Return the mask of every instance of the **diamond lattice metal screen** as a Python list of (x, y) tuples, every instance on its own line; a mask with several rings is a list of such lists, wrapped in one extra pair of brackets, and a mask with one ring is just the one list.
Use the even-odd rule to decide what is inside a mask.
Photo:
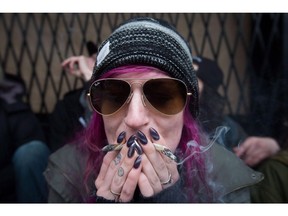
[[(91, 41), (100, 44), (118, 24), (127, 19), (136, 16), (147, 16), (164, 19), (174, 25), (188, 41), (192, 48), (193, 55), (202, 55), (216, 60), (224, 73), (224, 82), (219, 91), (227, 100), (225, 113), (235, 115), (247, 115), (259, 110), (264, 114), (266, 110), (265, 106), (258, 107), (261, 100), (253, 100), (255, 95), (263, 95), (276, 98), (277, 93), (281, 85), (266, 92), (264, 86), (268, 84), (264, 77), (270, 76), (270, 59), (275, 57), (275, 43), (282, 43), (282, 22), (284, 14), (207, 14), (201, 13), (195, 14), (191, 13), (177, 14), (172, 13), (164, 14), (110, 14), (101, 13), (97, 14), (10, 14), (0, 14), (0, 59), (4, 69), (9, 73), (21, 75), (25, 81), (28, 91), (26, 100), (31, 106), (34, 112), (40, 114), (46, 114), (51, 112), (56, 102), (67, 92), (83, 85), (83, 81), (78, 78), (72, 77), (63, 70), (60, 65), (62, 60), (69, 56), (82, 54), (87, 55), (86, 42)], [(279, 72), (275, 77), (281, 76)], [(277, 71), (282, 70), (278, 66)], [(261, 55), (261, 59), (256, 57)]]

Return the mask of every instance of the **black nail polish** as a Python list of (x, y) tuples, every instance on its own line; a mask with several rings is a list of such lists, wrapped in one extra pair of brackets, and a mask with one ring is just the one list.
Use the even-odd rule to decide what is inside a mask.
[(133, 167), (136, 169), (139, 167), (142, 160), (142, 158), (140, 154), (135, 160)]
[(120, 144), (122, 143), (126, 135), (126, 132), (124, 131), (120, 133), (117, 139), (117, 143)]
[(136, 139), (133, 145), (133, 146), (138, 154), (140, 155), (143, 154), (143, 150), (141, 146), (140, 144), (139, 146), (139, 144)]
[(149, 130), (150, 134), (154, 140), (159, 140), (160, 138), (159, 134), (158, 133), (154, 128), (150, 128)]
[(134, 154), (135, 150), (135, 149), (134, 145), (133, 145), (129, 147), (128, 152), (127, 154), (128, 158), (132, 158)]
[(137, 136), (140, 142), (144, 145), (148, 143), (148, 141), (145, 135), (142, 131), (137, 131)]
[(128, 149), (134, 142), (136, 138), (136, 137), (137, 136), (133, 135), (128, 139), (127, 144)]

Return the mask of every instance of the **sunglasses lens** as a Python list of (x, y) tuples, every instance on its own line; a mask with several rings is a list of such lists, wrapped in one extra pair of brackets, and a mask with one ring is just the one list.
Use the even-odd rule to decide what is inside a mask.
[(148, 101), (154, 108), (163, 113), (169, 115), (173, 115), (178, 113), (183, 110), (186, 104), (187, 94), (187, 89), (185, 84), (179, 80), (166, 78), (168, 79), (162, 78), (164, 79), (153, 79), (146, 82), (143, 87), (143, 92), (145, 96)]
[(110, 79), (112, 80), (106, 79), (108, 80), (99, 80), (93, 83), (90, 88), (90, 97), (91, 103), (95, 110), (99, 113), (105, 115), (109, 115), (114, 113), (117, 111), (124, 105), (128, 98), (130, 94), (130, 85), (126, 82), (122, 80), (116, 80)]

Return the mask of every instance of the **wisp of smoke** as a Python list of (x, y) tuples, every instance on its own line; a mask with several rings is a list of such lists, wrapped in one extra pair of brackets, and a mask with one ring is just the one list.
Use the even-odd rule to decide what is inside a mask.
[(183, 158), (183, 159), (178, 161), (177, 165), (181, 165), (182, 164), (194, 155), (203, 153), (210, 149), (215, 142), (218, 141), (224, 143), (223, 137), (224, 137), (226, 133), (230, 130), (228, 127), (224, 126), (220, 126), (215, 129), (215, 133), (211, 136), (209, 136), (213, 138), (209, 141), (208, 145), (204, 146), (201, 145), (194, 140), (192, 140), (188, 141), (187, 145), (187, 149)]

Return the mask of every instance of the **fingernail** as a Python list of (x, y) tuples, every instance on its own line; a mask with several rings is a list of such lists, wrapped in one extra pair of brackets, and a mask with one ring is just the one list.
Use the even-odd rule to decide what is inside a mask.
[(159, 134), (158, 133), (154, 128), (150, 128), (149, 130), (150, 134), (154, 140), (159, 140), (160, 138)]
[(117, 143), (120, 144), (122, 143), (126, 135), (126, 132), (124, 131), (120, 133), (117, 139)]
[(139, 155), (135, 160), (133, 167), (136, 169), (140, 166), (142, 159), (141, 155)]
[(133, 144), (130, 148), (129, 146), (128, 153), (127, 154), (128, 158), (132, 158), (134, 154), (135, 150), (134, 146)]
[(137, 136), (133, 135), (128, 139), (127, 144), (128, 149), (132, 144), (133, 144), (135, 139), (137, 138), (135, 137)]
[(133, 146), (136, 150), (139, 155), (143, 154), (143, 150), (141, 146), (142, 145), (138, 145), (140, 144), (135, 140)]
[(148, 141), (145, 135), (142, 131), (137, 131), (137, 136), (140, 142), (144, 145), (148, 143)]

